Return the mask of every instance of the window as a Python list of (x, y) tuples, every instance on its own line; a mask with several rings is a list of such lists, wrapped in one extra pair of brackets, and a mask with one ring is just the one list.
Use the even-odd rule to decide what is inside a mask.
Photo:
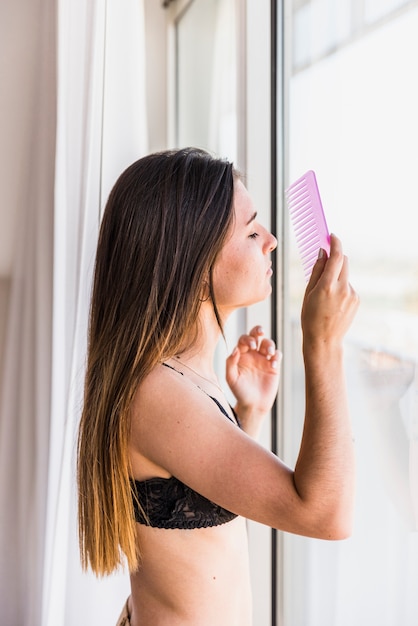
[[(352, 283), (361, 296), (361, 307), (346, 343), (347, 375), (357, 454), (358, 487), (355, 530), (352, 539), (334, 544), (291, 536), (284, 536), (284, 626), (368, 626), (372, 624), (414, 626), (418, 612), (418, 381), (418, 219), (414, 207), (418, 136), (418, 88), (412, 78), (418, 53), (418, 2), (314, 0), (306, 3), (294, 2), (292, 28), (293, 49), (289, 82), (289, 183), (310, 168), (316, 171), (330, 229), (341, 237), (350, 261)], [(300, 352), (299, 314), (304, 285), (298, 254), (292, 238), (288, 278), (294, 362), (292, 366), (292, 411), (285, 424), (287, 460), (293, 462), (298, 448), (303, 410), (303, 367), (297, 356)]]

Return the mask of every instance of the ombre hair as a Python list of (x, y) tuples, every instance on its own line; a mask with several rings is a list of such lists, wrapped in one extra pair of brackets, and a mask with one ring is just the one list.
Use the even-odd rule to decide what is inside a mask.
[(209, 294), (218, 324), (222, 328), (213, 290), (212, 273), (214, 262), (225, 241), (233, 219), (233, 195), (235, 172), (231, 163), (214, 157), (202, 150), (189, 148), (176, 151), (165, 151), (141, 158), (124, 171), (111, 191), (105, 210), (98, 241), (90, 313), (88, 354), (83, 407), (78, 439), (78, 453), (79, 533), (82, 568), (90, 567), (98, 575), (109, 574), (126, 560), (131, 571), (138, 568), (140, 557), (137, 542), (130, 479), (129, 443), (131, 424), (131, 405), (138, 386), (154, 367), (193, 344), (197, 336), (199, 312), (202, 300)]

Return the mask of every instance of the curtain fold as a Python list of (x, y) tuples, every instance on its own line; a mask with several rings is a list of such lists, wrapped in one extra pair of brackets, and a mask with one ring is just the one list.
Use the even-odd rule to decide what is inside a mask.
[(77, 505), (75, 475), (77, 429), (81, 410), (90, 289), (100, 217), (110, 189), (116, 178), (126, 166), (146, 152), (145, 67), (143, 5), (137, 0), (95, 0), (87, 3), (83, 0), (60, 0), (58, 27), (58, 115), (55, 192), (53, 370), (47, 525), (43, 596), (43, 626), (55, 626), (59, 623), (71, 626), (115, 622), (129, 591), (128, 577), (125, 571), (100, 581), (80, 569), (76, 521)]
[(18, 233), (14, 253), (1, 389), (0, 424), (0, 605), (1, 622), (13, 626), (29, 626), (41, 623), (42, 578), (45, 538), (45, 512), (47, 492), (51, 360), (53, 200), (56, 110), (55, 51), (55, 0), (38, 0), (36, 9), (31, 8), (36, 16), (34, 25), (33, 70), (30, 135), (25, 142), (29, 149), (21, 157), (21, 203), (9, 209), (18, 212)]

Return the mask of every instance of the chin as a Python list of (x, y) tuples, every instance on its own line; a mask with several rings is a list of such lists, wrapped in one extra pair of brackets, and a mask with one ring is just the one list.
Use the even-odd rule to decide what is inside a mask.
[(262, 291), (259, 287), (257, 293), (247, 298), (243, 298), (238, 301), (238, 297), (235, 301), (229, 299), (229, 301), (220, 301), (216, 299), (218, 310), (227, 312), (227, 315), (229, 315), (235, 310), (245, 308), (250, 306), (264, 301), (270, 296), (272, 292), (272, 288), (271, 284), (267, 284)]
[(260, 293), (258, 297), (254, 297), (250, 299), (246, 302), (239, 306), (242, 308), (250, 306), (264, 301), (271, 295), (272, 291), (272, 287), (273, 286), (269, 285), (268, 289), (265, 290), (264, 293)]

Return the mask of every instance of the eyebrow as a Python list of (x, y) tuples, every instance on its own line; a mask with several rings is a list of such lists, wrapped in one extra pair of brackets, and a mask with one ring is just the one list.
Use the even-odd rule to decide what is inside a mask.
[(255, 220), (257, 216), (257, 212), (254, 212), (254, 213), (251, 217), (246, 224), (247, 225), (248, 225)]

